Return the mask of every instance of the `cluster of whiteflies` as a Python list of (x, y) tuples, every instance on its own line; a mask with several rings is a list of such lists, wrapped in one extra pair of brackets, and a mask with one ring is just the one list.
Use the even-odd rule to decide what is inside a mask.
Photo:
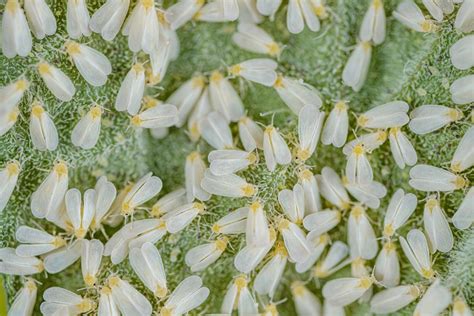
[[(216, 241), (191, 249), (186, 256), (186, 262), (192, 271), (200, 271), (214, 263), (226, 249), (229, 235), (245, 234), (246, 245), (235, 255), (234, 266), (239, 273), (229, 286), (220, 311), (229, 315), (236, 307), (241, 315), (253, 315), (261, 311), (249, 285), (253, 280), (253, 289), (265, 303), (262, 309), (270, 314), (277, 311), (273, 298), (288, 261), (295, 264), (296, 272), (302, 273), (312, 270), (313, 277), (321, 279), (329, 276), (346, 265), (351, 264), (353, 277), (329, 281), (322, 289), (328, 315), (359, 299), (371, 302), (372, 310), (377, 313), (389, 313), (404, 307), (424, 293), (425, 284), (400, 285), (400, 268), (396, 244), (398, 239), (405, 255), (418, 273), (433, 283), (417, 306), (418, 312), (438, 314), (451, 303), (451, 293), (436, 280), (437, 275), (432, 266), (431, 253), (451, 251), (454, 241), (450, 226), (439, 202), (439, 195), (430, 195), (424, 203), (423, 223), (426, 236), (421, 230), (413, 229), (405, 238), (396, 233), (408, 220), (417, 207), (418, 201), (415, 195), (399, 189), (392, 195), (384, 220), (382, 250), (365, 208), (377, 209), (387, 191), (383, 184), (374, 181), (368, 155), (382, 145), (388, 137), (395, 162), (402, 169), (416, 164), (418, 156), (407, 138), (401, 131), (401, 127), (409, 123), (412, 130), (427, 122), (420, 117), (409, 120), (407, 103), (396, 101), (373, 108), (357, 117), (359, 127), (373, 132), (360, 135), (345, 145), (348, 131), (347, 114), (342, 114), (347, 108), (344, 102), (338, 102), (324, 125), (324, 112), (320, 112), (317, 106), (307, 104), (300, 110), (298, 124), (298, 143), (292, 151), (283, 137), (272, 125), (263, 130), (254, 122), (248, 129), (249, 118), (239, 122), (239, 138), (245, 150), (237, 149), (230, 128), (224, 124), (209, 125), (203, 136), (216, 150), (210, 152), (208, 158), (210, 165), (208, 169), (198, 153), (189, 155), (186, 164), (186, 182), (188, 195), (194, 191), (194, 197), (205, 201), (212, 194), (229, 197), (252, 197), (253, 201), (249, 206), (237, 209), (222, 218), (213, 225), (212, 230), (216, 235)], [(474, 165), (474, 128), (471, 127), (460, 142), (451, 162), (451, 171), (427, 165), (416, 165), (410, 171), (410, 185), (416, 190), (426, 192), (447, 192), (466, 189), (469, 183), (461, 174)], [(258, 188), (237, 174), (257, 161), (261, 149), (269, 172), (275, 170), (277, 165), (288, 165), (293, 161), (299, 165), (298, 182), (292, 189), (283, 189), (277, 194), (281, 212), (269, 209), (259, 197)], [(314, 176), (303, 162), (314, 154), (320, 135), (324, 144), (339, 143), (347, 157), (345, 175), (342, 180), (332, 168), (324, 167), (320, 175)], [(299, 314), (304, 315), (321, 308), (318, 299), (297, 281), (292, 287), (295, 305)], [(474, 221), (473, 208), (474, 190), (471, 188), (451, 220), (457, 229), (468, 229)], [(324, 259), (319, 259), (330, 242), (329, 232), (341, 222), (342, 216), (349, 209), (347, 233), (348, 246), (339, 241), (333, 243)], [(461, 298), (456, 298), (456, 311), (469, 310)], [(387, 288), (372, 298), (373, 284)], [(320, 195), (334, 208), (322, 209)], [(433, 131), (451, 122), (447, 118), (442, 124), (428, 127)], [(375, 266), (371, 268), (368, 262), (375, 259)], [(351, 202), (349, 194), (356, 200)]]
[[(418, 313), (439, 314), (452, 303), (452, 295), (449, 289), (441, 283), (432, 267), (431, 253), (451, 251), (453, 244), (453, 234), (439, 202), (439, 195), (430, 195), (425, 202), (423, 221), (425, 233), (417, 229), (411, 230), (406, 239), (395, 232), (411, 217), (418, 203), (416, 196), (398, 189), (392, 197), (384, 219), (383, 246), (380, 252), (376, 234), (365, 211), (366, 207), (377, 209), (386, 193), (384, 185), (373, 180), (373, 172), (367, 156), (388, 140), (396, 164), (402, 169), (412, 165), (409, 184), (416, 190), (426, 192), (449, 192), (467, 188), (469, 184), (461, 174), (473, 166), (474, 128), (470, 128), (461, 140), (451, 162), (451, 171), (427, 165), (416, 165), (418, 158), (413, 146), (401, 129), (407, 124), (412, 132), (422, 135), (439, 129), (463, 118), (462, 111), (439, 105), (424, 105), (407, 114), (409, 107), (404, 101), (394, 101), (374, 108), (358, 116), (357, 127), (370, 132), (356, 136), (355, 140), (346, 144), (348, 129), (347, 102), (337, 102), (324, 124), (325, 113), (319, 111), (321, 102), (315, 90), (303, 90), (307, 85), (285, 85), (282, 77), (273, 82), (274, 89), (285, 87), (286, 91), (280, 95), (293, 111), (299, 114), (298, 143), (292, 154), (287, 142), (273, 126), (268, 126), (263, 130), (247, 117), (241, 118), (242, 111), (231, 102), (204, 117), (198, 125), (203, 137), (215, 150), (207, 155), (210, 165), (208, 169), (198, 153), (193, 153), (187, 158), (186, 177), (188, 194), (195, 191), (195, 198), (206, 200), (212, 194), (230, 197), (254, 197), (250, 206), (238, 209), (220, 219), (212, 228), (214, 233), (222, 235), (213, 242), (196, 247), (187, 253), (186, 262), (193, 271), (199, 271), (214, 263), (226, 249), (229, 235), (245, 233), (246, 245), (236, 255), (233, 266), (240, 272), (230, 284), (222, 305), (221, 313), (229, 314), (236, 308), (241, 315), (251, 315), (263, 311), (269, 315), (278, 312), (273, 298), (288, 261), (295, 264), (296, 271), (303, 273), (313, 268), (314, 277), (323, 278), (351, 263), (353, 277), (330, 281), (323, 286), (324, 314), (344, 313), (342, 307), (358, 300), (370, 301), (374, 313), (388, 313), (397, 311), (422, 296), (416, 308)], [(258, 188), (237, 173), (256, 162), (259, 156), (253, 153), (262, 149), (268, 171), (274, 171), (277, 165), (289, 165), (293, 160), (302, 165), (298, 182), (293, 188), (280, 191), (278, 197), (282, 212), (275, 216), (274, 210), (267, 208), (259, 197)], [(333, 169), (326, 167), (316, 177), (303, 164), (314, 152), (320, 136), (324, 144), (342, 148), (348, 160), (342, 181)], [(233, 42), (245, 49), (275, 56), (280, 52), (272, 38), (254, 25), (240, 23)], [(364, 19), (360, 37), (378, 44), (384, 40), (384, 16), (380, 1), (374, 1)], [(317, 313), (320, 309), (319, 300), (298, 281), (292, 285), (295, 306), (300, 315)], [(400, 285), (400, 271), (396, 243), (399, 238), (403, 251), (415, 270), (432, 284), (426, 289), (425, 282), (409, 285)], [(246, 79), (268, 86), (270, 66), (262, 61), (257, 61), (252, 72), (245, 73), (246, 67), (239, 64), (229, 68), (230, 75), (240, 75)], [(335, 242), (324, 259), (319, 260), (330, 239), (327, 233), (341, 222), (341, 212), (351, 208), (348, 223), (348, 246), (340, 242)], [(474, 219), (472, 205), (473, 192), (471, 188), (451, 220), (457, 229), (465, 229), (471, 226)], [(451, 48), (451, 58), (455, 66), (461, 69), (471, 68), (472, 56), (466, 56), (473, 46), (465, 40)], [(465, 104), (473, 102), (469, 84), (461, 89), (452, 88), (454, 103)], [(238, 149), (227, 122), (238, 121), (239, 140), (245, 150)], [(461, 296), (454, 299), (454, 313), (471, 313)], [(345, 70), (345, 74), (356, 75), (360, 68), (360, 57), (350, 57), (357, 66)], [(335, 208), (322, 210), (319, 193)], [(373, 284), (387, 288), (372, 298)], [(376, 263), (372, 269), (367, 263), (374, 258)], [(357, 201), (351, 203), (347, 190)], [(239, 113), (237, 117), (228, 116), (228, 112)], [(463, 10), (471, 10), (467, 1)], [(310, 91), (314, 94), (311, 98), (305, 98)], [(464, 26), (469, 21), (456, 23)], [(196, 96), (195, 104), (201, 104)], [(264, 307), (256, 303), (264, 301)], [(253, 293), (259, 294), (258, 301)]]
[[(152, 129), (153, 136), (162, 137), (166, 135), (167, 128), (174, 125), (181, 127), (196, 102), (195, 97), (200, 96), (205, 82), (201, 75), (184, 84), (164, 105), (159, 101), (147, 96), (143, 101), (143, 111), (139, 114), (147, 83), (153, 85), (161, 82), (166, 73), (169, 63), (179, 55), (179, 43), (175, 30), (197, 14), (196, 18), (205, 16), (209, 6), (218, 6), (218, 13), (226, 17), (227, 10), (239, 13), (238, 6), (228, 6), (227, 2), (218, 1), (205, 5), (198, 13), (203, 1), (181, 1), (167, 10), (156, 9), (154, 1), (139, 1), (124, 25), (122, 33), (128, 36), (129, 48), (134, 52), (143, 51), (149, 58), (141, 63), (135, 63), (125, 77), (115, 100), (115, 109), (132, 115), (131, 123), (135, 126)], [(125, 20), (129, 1), (109, 1), (90, 17), (84, 1), (68, 1), (67, 28), (69, 37), (74, 39), (90, 35), (92, 31), (100, 33), (105, 40), (109, 41), (114, 39)], [(277, 64), (269, 59), (255, 59), (229, 67), (231, 76), (237, 76), (269, 86), (273, 85), (285, 101), (297, 114), (302, 102), (298, 99), (320, 98), (308, 87), (294, 79), (281, 77), (277, 78), (275, 71)], [(219, 108), (228, 120), (234, 121), (243, 115), (243, 105), (233, 87), (219, 72), (214, 72), (210, 79), (209, 93), (205, 90), (188, 123), (192, 140), (198, 138), (197, 121), (213, 109), (209, 106), (208, 93), (214, 109)], [(3, 20), (2, 50), (6, 57), (27, 56), (32, 50), (30, 30), (22, 9), (17, 0), (11, 0), (7, 2)], [(72, 40), (65, 40), (64, 49), (85, 81), (94, 86), (103, 86), (112, 71), (112, 66), (106, 56), (91, 47)], [(242, 21), (233, 39), (238, 46), (277, 57), (282, 48), (266, 32), (255, 25), (253, 20), (243, 17), (259, 15), (257, 11), (244, 15), (245, 8), (254, 8), (242, 1), (240, 15)], [(59, 140), (57, 128), (41, 100), (36, 99), (31, 103), (30, 134), (34, 147), (40, 150), (56, 150)], [(29, 87), (29, 80), (23, 77), (0, 89), (0, 135), (7, 133), (16, 122), (19, 115), (18, 105)], [(86, 149), (93, 148), (99, 140), (103, 107), (95, 103), (79, 121), (71, 133), (71, 140), (74, 145)], [(39, 57), (37, 72), (49, 90), (59, 101), (66, 102), (71, 101), (76, 91), (75, 85), (62, 70)], [(44, 1), (26, 1), (25, 6), (26, 15), (35, 36), (39, 39), (56, 32), (56, 19)], [(302, 95), (293, 95), (289, 88)], [(149, 60), (150, 70), (144, 67)]]
[[(139, 1), (124, 25), (122, 33), (127, 36), (130, 49), (134, 52), (143, 51), (148, 58), (141, 63), (136, 63), (125, 77), (117, 96), (115, 107), (118, 111), (126, 111), (132, 115), (137, 114), (140, 108), (146, 84), (156, 85), (163, 79), (169, 63), (177, 57), (179, 52), (179, 42), (175, 31), (171, 27), (163, 12), (156, 9), (153, 1)], [(125, 20), (129, 7), (129, 1), (109, 1), (90, 17), (85, 1), (68, 1), (67, 10), (67, 31), (70, 39), (65, 41), (64, 49), (85, 81), (94, 86), (103, 86), (112, 71), (112, 65), (105, 55), (91, 47), (72, 40), (91, 35), (92, 31), (100, 33), (105, 40), (110, 41), (114, 39)], [(27, 56), (32, 51), (32, 42), (29, 25), (37, 39), (41, 39), (56, 32), (56, 19), (44, 1), (25, 1), (26, 18), (18, 0), (9, 0), (6, 5), (2, 23), (2, 52), (6, 57)], [(55, 125), (40, 99), (36, 99), (31, 103), (30, 132), (34, 147), (40, 150), (55, 150), (58, 145), (58, 133)], [(28, 79), (23, 77), (0, 89), (0, 135), (5, 134), (15, 123), (19, 114), (18, 105), (29, 85)], [(70, 102), (76, 92), (76, 86), (63, 71), (42, 58), (38, 56), (37, 72), (50, 92), (61, 102)], [(101, 127), (102, 106), (94, 104), (72, 130), (71, 141), (76, 146), (89, 149), (95, 146), (99, 138)], [(160, 118), (174, 115), (176, 111), (175, 107), (165, 106), (155, 109), (153, 102), (145, 102), (149, 108), (147, 112), (142, 114), (146, 119), (148, 125), (153, 124), (160, 126)], [(150, 66), (146, 69), (144, 65), (147, 61)]]
[[(167, 286), (166, 275), (160, 254), (154, 244), (168, 233), (175, 233), (185, 228), (196, 215), (203, 212), (204, 206), (199, 203), (186, 203), (185, 190), (178, 190), (160, 199), (154, 207), (152, 214), (158, 209), (162, 212), (168, 210), (167, 216), (133, 221), (125, 225), (112, 236), (105, 245), (99, 239), (92, 239), (95, 233), (103, 230), (103, 225), (117, 226), (127, 217), (132, 216), (141, 206), (159, 193), (162, 187), (161, 179), (149, 173), (134, 184), (130, 184), (117, 194), (115, 186), (104, 177), (99, 178), (94, 189), (88, 189), (82, 194), (77, 188), (68, 189), (68, 169), (66, 163), (59, 161), (54, 165), (53, 169), (31, 197), (31, 208), (33, 216), (53, 223), (64, 231), (58, 234), (50, 234), (39, 228), (24, 226), (18, 227), (15, 237), (20, 244), (15, 248), (0, 248), (0, 273), (25, 276), (36, 274), (45, 271), (51, 274), (59, 273), (80, 259), (83, 278), (88, 295), (82, 297), (65, 289), (54, 287), (47, 289), (43, 295), (44, 301), (41, 305), (41, 312), (45, 315), (76, 315), (89, 312), (97, 308), (98, 315), (152, 315), (152, 305), (144, 296), (125, 280), (114, 274), (109, 275), (103, 284), (97, 284), (103, 256), (110, 256), (113, 264), (121, 263), (130, 254), (129, 258), (132, 268), (148, 289), (157, 297), (164, 301), (160, 311), (162, 315), (179, 315), (184, 314), (198, 306), (209, 296), (209, 290), (202, 286), (202, 280), (196, 276), (189, 277), (182, 281), (170, 295)], [(9, 311), (9, 315), (31, 315), (36, 299), (37, 286), (32, 278), (26, 278), (24, 287), (17, 296)], [(11, 163), (1, 172), (2, 184), (7, 183), (6, 187), (2, 188), (2, 193), (12, 189), (18, 173), (18, 163)], [(5, 201), (2, 195), (2, 208)]]
[[(467, 189), (470, 183), (462, 176), (474, 163), (474, 127), (470, 127), (459, 143), (451, 161), (451, 171), (428, 165), (417, 165), (417, 153), (402, 129), (406, 126), (417, 135), (427, 134), (464, 118), (461, 110), (440, 105), (423, 105), (408, 113), (410, 105), (400, 100), (377, 106), (357, 116), (357, 137), (348, 143), (349, 124), (348, 101), (337, 101), (326, 119), (318, 91), (304, 82), (276, 73), (278, 65), (273, 59), (261, 58), (248, 60), (228, 67), (226, 76), (218, 69), (207, 77), (198, 75), (187, 81), (164, 102), (144, 95), (146, 84), (160, 83), (170, 61), (178, 57), (179, 45), (175, 30), (192, 19), (211, 22), (240, 21), (232, 40), (242, 49), (278, 57), (283, 47), (257, 24), (280, 9), (281, 0), (218, 0), (206, 4), (199, 0), (183, 0), (167, 9), (156, 8), (153, 0), (139, 0), (125, 23), (130, 1), (108, 0), (90, 19), (85, 2), (72, 0), (68, 3), (67, 32), (74, 39), (97, 32), (106, 40), (113, 40), (121, 28), (133, 53), (143, 51), (150, 61), (150, 70), (142, 63), (135, 63), (125, 77), (115, 100), (115, 110), (130, 113), (132, 126), (152, 129), (154, 137), (164, 137), (171, 126), (181, 127), (187, 122), (190, 138), (195, 142), (201, 137), (215, 149), (207, 155), (209, 168), (199, 152), (192, 152), (185, 161), (185, 186), (162, 197), (153, 206), (147, 218), (133, 220), (135, 213), (162, 190), (161, 180), (150, 173), (117, 193), (114, 185), (104, 177), (82, 195), (78, 189), (69, 189), (67, 164), (59, 160), (31, 198), (31, 213), (60, 227), (63, 232), (53, 235), (37, 228), (21, 226), (16, 231), (17, 248), (0, 248), (0, 273), (27, 276), (42, 272), (59, 273), (80, 259), (86, 293), (83, 297), (55, 286), (44, 291), (41, 311), (46, 315), (76, 315), (96, 310), (99, 315), (151, 315), (151, 303), (127, 281), (114, 274), (99, 278), (103, 256), (110, 256), (111, 264), (118, 264), (128, 257), (132, 268), (148, 290), (160, 300), (162, 315), (182, 315), (202, 304), (210, 293), (198, 276), (188, 277), (169, 295), (164, 267), (156, 243), (166, 235), (180, 232), (205, 212), (205, 202), (213, 195), (248, 199), (248, 206), (234, 210), (212, 225), (212, 241), (189, 250), (184, 259), (192, 272), (202, 271), (217, 261), (234, 235), (245, 234), (245, 245), (235, 256), (234, 265), (238, 273), (231, 282), (222, 303), (221, 313), (230, 314), (237, 308), (240, 315), (276, 315), (278, 302), (273, 300), (288, 261), (300, 273), (311, 271), (312, 278), (323, 279), (350, 264), (353, 277), (330, 280), (323, 287), (324, 315), (343, 315), (345, 306), (359, 300), (369, 302), (374, 313), (395, 312), (422, 296), (415, 310), (421, 314), (439, 314), (453, 302), (455, 313), (468, 316), (470, 312), (461, 295), (452, 300), (451, 290), (442, 283), (433, 267), (432, 254), (451, 251), (455, 239), (440, 203), (439, 193)], [(387, 192), (383, 184), (375, 181), (369, 156), (388, 139), (395, 163), (402, 169), (411, 165), (409, 184), (416, 190), (433, 193), (424, 202), (423, 231), (413, 228), (406, 237), (396, 234), (413, 213), (418, 203), (416, 196), (399, 189), (392, 196), (385, 215), (381, 248), (366, 209), (378, 209)], [(56, 20), (44, 1), (25, 1), (26, 18), (17, 0), (8, 0), (3, 18), (2, 50), (7, 57), (28, 55), (32, 48), (30, 28), (38, 39), (56, 32)], [(293, 145), (273, 124), (265, 127), (246, 116), (243, 103), (230, 81), (235, 77), (273, 88), (298, 118), (298, 141)], [(343, 73), (343, 82), (357, 91), (362, 87), (369, 67), (372, 45), (383, 43), (385, 36), (385, 14), (381, 0), (374, 0), (364, 18), (359, 35), (360, 43), (350, 57)], [(297, 171), (296, 185), (278, 192), (279, 206), (267, 205), (258, 185), (248, 182), (243, 171), (261, 160), (270, 173), (293, 163)], [(104, 85), (113, 68), (105, 55), (86, 45), (68, 39), (63, 47), (82, 76), (92, 86)], [(312, 32), (320, 30), (320, 20), (328, 16), (326, 9), (318, 0), (289, 0), (287, 26), (290, 33), (300, 33), (306, 25)], [(35, 100), (31, 108), (30, 132), (33, 145), (40, 150), (56, 150), (59, 134), (40, 100)], [(18, 105), (30, 85), (25, 77), (0, 89), (0, 134), (4, 135), (14, 124), (19, 114)], [(304, 162), (313, 156), (320, 139), (323, 144), (341, 148), (347, 159), (343, 178), (326, 166), (316, 176)], [(71, 101), (76, 87), (60, 69), (43, 60), (38, 60), (38, 73), (52, 94), (62, 102)], [(95, 104), (73, 129), (71, 139), (74, 145), (87, 149), (94, 147), (99, 137), (102, 107)], [(393, 16), (416, 31), (434, 31), (435, 23), (425, 18), (419, 8), (410, 0), (401, 2)], [(295, 281), (291, 287), (296, 309), (299, 315), (318, 314), (321, 309), (320, 300), (301, 282)], [(10, 315), (30, 315), (36, 300), (36, 282), (28, 277), (10, 309)], [(0, 173), (0, 211), (4, 208), (13, 193), (21, 168), (21, 162), (11, 161)], [(468, 70), (474, 65), (472, 36), (466, 36), (451, 47), (450, 53), (453, 66)], [(470, 189), (451, 220), (457, 229), (468, 229), (474, 221), (474, 189)], [(463, 105), (474, 102), (473, 75), (456, 80), (451, 87), (453, 102)], [(400, 285), (400, 268), (397, 251), (397, 242), (416, 271), (429, 282)], [(463, 32), (472, 31), (473, 0), (465, 0), (458, 12), (454, 26)], [(431, 15), (438, 21), (454, 10), (453, 1), (423, 1)], [(339, 225), (347, 211), (347, 244), (331, 240), (329, 232)], [(106, 226), (119, 226), (125, 219), (133, 219), (124, 225), (104, 244), (93, 236)], [(230, 125), (237, 123), (238, 138), (233, 135)], [(332, 207), (323, 210), (321, 196)], [(375, 286), (386, 288), (373, 296)]]

